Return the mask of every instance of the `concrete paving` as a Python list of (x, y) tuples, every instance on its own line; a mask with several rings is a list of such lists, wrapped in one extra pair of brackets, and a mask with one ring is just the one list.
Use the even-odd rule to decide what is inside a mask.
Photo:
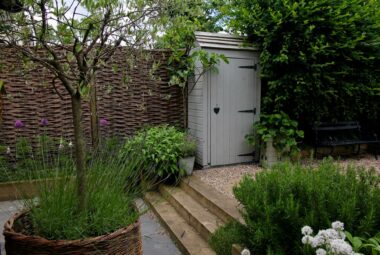
[[(141, 201), (139, 201), (138, 205), (141, 210), (148, 211), (141, 216), (141, 229), (143, 245), (143, 255), (180, 255), (182, 254), (178, 249), (170, 238), (168, 233), (160, 224), (157, 218), (151, 211), (147, 210), (146, 205)], [(0, 255), (5, 255), (4, 246), (4, 238), (2, 233), (2, 229), (5, 222), (10, 216), (22, 207), (22, 203), (19, 201), (7, 201), (3, 202), (0, 202), (0, 244), (1, 248), (0, 251)]]

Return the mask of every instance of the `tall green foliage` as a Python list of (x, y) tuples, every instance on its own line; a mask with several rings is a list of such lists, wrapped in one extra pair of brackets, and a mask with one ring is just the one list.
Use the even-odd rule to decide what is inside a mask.
[(289, 114), (291, 118), (299, 121), (302, 127), (310, 125), (315, 121), (324, 120), (329, 121), (359, 119), (363, 120), (379, 118), (379, 100), (374, 96), (375, 92), (374, 88), (379, 86), (380, 78), (380, 1), (376, 0), (231, 0), (228, 5), (223, 7), (223, 11), (229, 16), (228, 24), (233, 31), (248, 35), (250, 40), (258, 44), (261, 50), (260, 60), (261, 70), (264, 87), (263, 110), (268, 113), (282, 110)]
[[(234, 195), (244, 208), (242, 214), (246, 224), (240, 230), (232, 226), (230, 230), (226, 229), (217, 232), (212, 239), (212, 245), (223, 251), (222, 242), (225, 238), (226, 232), (234, 233), (239, 232), (233, 237), (240, 239), (243, 244), (250, 249), (253, 254), (271, 254), (282, 255), (287, 254), (291, 255), (306, 254), (301, 242), (302, 235), (300, 229), (307, 224), (316, 230), (328, 228), (336, 219), (344, 222), (346, 230), (363, 237), (376, 235), (380, 227), (380, 190), (379, 186), (380, 180), (374, 170), (369, 171), (363, 168), (348, 167), (344, 168), (330, 161), (325, 161), (317, 167), (287, 164), (277, 165), (272, 169), (256, 174), (255, 179), (246, 176), (234, 190)], [(224, 246), (224, 250), (230, 250), (230, 247)]]

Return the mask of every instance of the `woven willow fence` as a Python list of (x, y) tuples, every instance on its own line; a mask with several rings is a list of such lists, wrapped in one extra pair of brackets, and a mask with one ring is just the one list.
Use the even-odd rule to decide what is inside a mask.
[[(183, 109), (181, 91), (177, 86), (168, 86), (167, 58), (170, 52), (157, 50), (144, 52), (148, 54), (136, 55), (132, 58), (126, 50), (120, 49), (115, 55), (110, 63), (97, 73), (96, 84), (97, 88), (98, 108), (99, 119), (104, 119), (108, 120), (108, 125), (101, 127), (101, 135), (106, 136), (114, 135), (123, 136), (132, 134), (135, 130), (147, 125), (153, 125), (165, 123), (176, 125), (182, 125)], [(47, 70), (39, 66), (29, 66), (24, 63), (22, 57), (16, 52), (4, 47), (0, 49), (0, 80), (5, 84), (5, 92), (0, 93), (0, 145), (13, 145), (18, 137), (33, 137), (44, 134), (54, 137), (62, 137), (69, 140), (73, 138), (71, 110), (71, 103), (68, 95), (57, 79), (54, 90), (53, 83), (53, 75)], [(90, 123), (89, 102), (83, 102), (83, 122), (86, 137), (90, 142)], [(22, 120), (23, 128), (15, 128), (15, 120)], [(41, 119), (47, 119), (48, 125), (44, 126), (40, 125)]]

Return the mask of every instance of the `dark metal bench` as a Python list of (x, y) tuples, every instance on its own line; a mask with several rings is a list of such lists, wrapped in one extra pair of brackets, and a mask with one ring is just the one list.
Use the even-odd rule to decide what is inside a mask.
[[(332, 123), (328, 122), (319, 122), (314, 125), (313, 129), (315, 136), (315, 155), (317, 155), (317, 151), (318, 147), (331, 147), (331, 153), (333, 153), (335, 146), (353, 146), (354, 150), (357, 146), (357, 155), (360, 151), (360, 144), (380, 144), (380, 139), (376, 133), (369, 135), (362, 135), (361, 130), (360, 124), (356, 121), (350, 121), (348, 122), (336, 122)], [(374, 155), (377, 160), (377, 154), (374, 150)]]

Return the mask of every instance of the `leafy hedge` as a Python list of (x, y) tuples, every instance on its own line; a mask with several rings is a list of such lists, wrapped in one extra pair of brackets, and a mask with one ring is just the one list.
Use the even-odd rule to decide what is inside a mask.
[(261, 50), (260, 61), (263, 83), (263, 110), (267, 113), (283, 111), (290, 115), (291, 119), (298, 121), (302, 128), (309, 126), (315, 121), (358, 120), (366, 121), (380, 119), (380, 97), (375, 95), (380, 86), (380, 1), (376, 0), (233, 0), (224, 8), (224, 12), (229, 16), (228, 24), (235, 32), (249, 35), (249, 39), (258, 45)]
[[(315, 229), (324, 229), (329, 227), (333, 221), (339, 220), (345, 223), (345, 229), (356, 235), (364, 237), (376, 234), (380, 228), (380, 180), (376, 173), (362, 169), (349, 168), (345, 169), (327, 160), (316, 169), (299, 165), (286, 164), (278, 165), (274, 169), (258, 173), (254, 179), (247, 177), (234, 189), (235, 196), (244, 207), (243, 214), (246, 225), (235, 238), (244, 238), (243, 243), (255, 254), (286, 254), (293, 255), (304, 254), (305, 250), (301, 242), (301, 227), (308, 225)], [(212, 239), (212, 244), (216, 244), (218, 250), (230, 250), (230, 247), (221, 246), (227, 232), (236, 233), (236, 226), (229, 231), (218, 231)]]

